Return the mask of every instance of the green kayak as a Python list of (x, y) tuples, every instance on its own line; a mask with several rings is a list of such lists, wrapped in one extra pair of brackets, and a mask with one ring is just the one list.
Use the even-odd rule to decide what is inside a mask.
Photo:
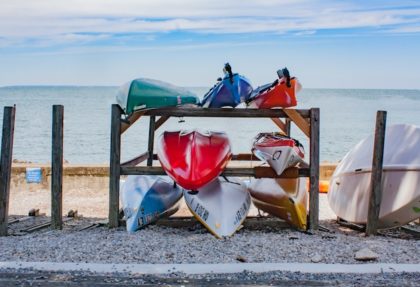
[(197, 96), (191, 92), (183, 88), (172, 85), (161, 81), (149, 79), (136, 79), (127, 83), (120, 88), (117, 94), (117, 102), (127, 115), (137, 110), (155, 108), (176, 106), (186, 104), (198, 104), (199, 100)]

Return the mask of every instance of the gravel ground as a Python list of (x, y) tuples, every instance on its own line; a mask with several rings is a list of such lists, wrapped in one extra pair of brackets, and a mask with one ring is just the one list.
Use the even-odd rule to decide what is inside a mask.
[[(16, 236), (0, 237), (0, 261), (55, 262), (126, 263), (190, 263), (293, 262), (348, 263), (353, 264), (362, 263), (354, 259), (355, 253), (362, 249), (367, 248), (377, 254), (378, 258), (368, 263), (420, 263), (420, 241), (398, 229), (385, 232), (380, 236), (366, 237), (361, 233), (338, 225), (325, 195), (320, 195), (320, 225), (329, 229), (311, 234), (285, 228), (281, 221), (271, 218), (260, 220), (246, 220), (243, 228), (232, 237), (221, 240), (215, 238), (193, 218), (179, 224), (154, 225), (132, 234), (127, 233), (124, 227), (111, 230), (104, 226), (81, 230), (96, 222), (103, 221), (107, 213), (107, 193), (90, 190), (69, 191), (65, 199), (64, 213), (75, 208), (86, 217), (67, 221), (61, 231), (44, 228), (31, 233), (20, 231), (36, 224), (47, 222), (49, 218), (45, 215), (10, 225), (9, 232)], [(420, 273), (342, 274), (313, 274), (294, 272), (272, 272), (262, 273), (244, 272), (233, 274), (214, 274), (188, 275), (181, 273), (170, 273), (166, 275), (137, 275), (122, 273), (62, 272), (35, 271), (28, 269), (0, 269), (0, 286), (72, 286), (154, 286), (158, 285), (171, 286), (295, 286), (420, 286)], [(22, 215), (32, 208), (40, 208), (41, 213), (49, 213), (48, 191), (38, 190), (28, 194), (24, 192), (14, 193), (12, 213)], [(191, 216), (185, 207), (177, 214), (181, 216)], [(250, 215), (257, 214), (255, 208)]]
[(365, 237), (363, 233), (341, 227), (331, 220), (323, 220), (320, 224), (328, 228), (330, 232), (319, 231), (313, 234), (306, 233), (287, 228), (282, 228), (279, 220), (267, 219), (251, 226), (246, 225), (232, 237), (221, 240), (215, 238), (196, 221), (191, 220), (189, 225), (174, 227), (153, 225), (135, 233), (126, 233), (125, 228), (109, 229), (105, 226), (79, 231), (83, 227), (89, 225), (94, 220), (85, 218), (67, 222), (64, 230), (60, 231), (46, 229), (21, 236), (0, 237), (0, 261), (43, 261), (66, 262), (127, 263), (213, 263), (248, 262), (311, 262), (334, 263), (359, 263), (353, 257), (359, 249), (368, 248), (379, 256), (375, 262), (388, 263), (420, 263), (420, 241), (394, 231), (388, 236)]

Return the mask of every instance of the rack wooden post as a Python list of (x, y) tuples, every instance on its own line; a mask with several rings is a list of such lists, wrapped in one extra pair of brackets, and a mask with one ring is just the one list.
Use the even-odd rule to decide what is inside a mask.
[(387, 111), (378, 111), (376, 117), (375, 135), (374, 142), (372, 165), (370, 192), (368, 211), (367, 223), (366, 228), (366, 235), (373, 235), (377, 233), (377, 228), (379, 216), (382, 197), (382, 188), (383, 190), (382, 181), (383, 161), (384, 147), (385, 137), (386, 121)]
[(121, 120), (122, 110), (117, 104), (112, 105), (111, 118), (111, 130), (110, 147), (110, 151), (109, 192), (109, 227), (112, 228), (118, 227), (119, 223), (118, 219), (119, 209), (119, 191), (120, 171), (121, 167), (120, 165), (121, 143)]
[(311, 108), (310, 125), (310, 187), (309, 210), (309, 214), (308, 227), (313, 230), (317, 230), (319, 223), (319, 136), (320, 128), (319, 124), (320, 116), (320, 112), (318, 108)]
[(62, 217), (62, 203), (63, 165), (63, 128), (64, 110), (64, 106), (60, 105), (53, 105), (52, 122), (52, 162), (51, 167), (52, 171), (51, 186), (51, 227), (54, 229), (62, 229), (63, 222)]
[[(153, 160), (157, 160), (157, 155), (153, 153), (153, 148), (155, 132), (163, 123), (171, 117), (202, 117), (267, 118), (272, 120), (283, 132), (290, 134), (290, 123), (292, 122), (310, 139), (310, 167), (289, 168), (279, 176), (269, 167), (263, 167), (257, 166), (252, 168), (238, 167), (227, 167), (221, 175), (225, 176), (266, 178), (287, 178), (310, 177), (310, 188), (309, 219), (308, 226), (314, 230), (318, 229), (318, 223), (319, 205), (318, 200), (319, 184), (319, 118), (320, 114), (319, 109), (315, 108), (310, 110), (286, 109), (226, 109), (179, 107), (144, 110), (135, 112), (121, 121), (122, 111), (118, 105), (112, 105), (111, 131), (110, 184), (109, 189), (110, 193), (109, 212), (109, 227), (118, 227), (119, 199), (119, 180), (121, 175), (165, 175), (164, 170), (159, 166), (152, 166)], [(146, 116), (150, 117), (149, 130), (148, 150), (136, 157), (124, 163), (120, 163), (121, 143), (121, 134), (134, 124), (138, 119)], [(258, 160), (251, 154), (232, 155), (232, 161), (249, 161)], [(146, 160), (147, 166), (136, 166)], [(281, 121), (280, 118), (285, 118), (286, 122)]]
[(13, 143), (14, 135), (15, 113), (15, 107), (5, 107), (3, 116), (2, 139), (1, 151), (0, 166), (0, 236), (7, 236), (8, 222), (9, 193), (10, 191), (10, 182), (12, 162)]

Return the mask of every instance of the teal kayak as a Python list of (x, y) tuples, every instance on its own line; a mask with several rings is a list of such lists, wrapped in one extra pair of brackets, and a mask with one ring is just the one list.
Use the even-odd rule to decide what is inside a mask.
[(166, 107), (170, 107), (187, 104), (198, 104), (199, 100), (197, 96), (191, 92), (183, 88), (172, 85), (168, 83), (156, 80), (142, 78), (133, 80), (121, 86), (117, 94), (117, 102), (127, 115), (137, 110)]

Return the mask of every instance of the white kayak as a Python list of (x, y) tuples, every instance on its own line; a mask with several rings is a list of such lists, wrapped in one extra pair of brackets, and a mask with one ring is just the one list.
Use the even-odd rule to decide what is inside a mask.
[(179, 202), (182, 196), (182, 189), (174, 184), (168, 177), (136, 175), (137, 176), (128, 176), (125, 182), (122, 186), (120, 196), (126, 222), (127, 231), (133, 232), (149, 224), (156, 222), (159, 218), (168, 217), (176, 212), (179, 208)]
[(247, 215), (251, 204), (251, 199), (246, 187), (243, 182), (231, 179), (228, 181), (222, 178), (217, 178), (196, 191), (190, 191), (184, 190), (184, 196), (186, 204), (196, 219), (202, 223), (212, 234), (218, 238), (228, 237), (233, 235), (241, 226)]
[(306, 184), (306, 178), (281, 178), (277, 179), (269, 178), (263, 178), (259, 179), (252, 179), (248, 187), (253, 202), (256, 207), (261, 210), (284, 220), (293, 226), (299, 229), (306, 230), (307, 224), (307, 216), (308, 194)]
[(261, 133), (257, 135), (254, 141), (252, 150), (256, 157), (263, 161), (267, 162), (275, 171), (277, 175), (281, 175), (286, 168), (295, 166), (300, 163), (304, 162), (304, 150), (302, 145), (296, 140), (287, 136), (277, 133)]
[[(386, 129), (383, 165), (383, 187), (379, 218), (378, 228), (384, 229), (401, 226), (420, 217), (420, 128), (412, 125), (400, 125), (391, 125)], [(369, 200), (374, 134), (370, 136), (358, 143), (343, 159), (337, 167), (330, 181), (328, 197), (331, 208), (340, 218), (353, 223), (366, 224)]]

